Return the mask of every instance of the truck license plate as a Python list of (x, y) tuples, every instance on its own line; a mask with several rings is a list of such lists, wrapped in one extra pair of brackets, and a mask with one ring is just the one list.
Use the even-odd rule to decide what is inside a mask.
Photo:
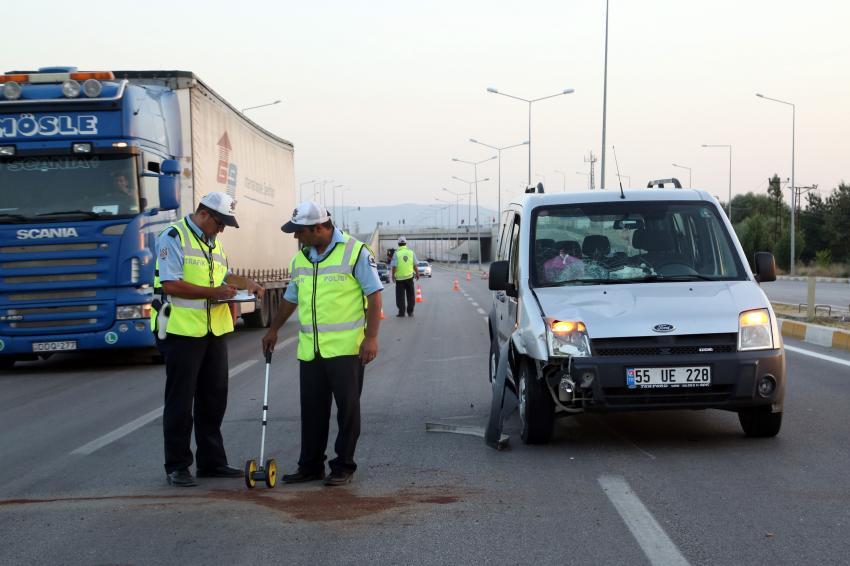
[(626, 386), (631, 389), (640, 388), (667, 388), (707, 387), (711, 385), (711, 366), (687, 366), (683, 367), (626, 368)]
[(32, 352), (48, 352), (77, 350), (77, 341), (56, 341), (54, 342), (40, 342), (32, 344)]

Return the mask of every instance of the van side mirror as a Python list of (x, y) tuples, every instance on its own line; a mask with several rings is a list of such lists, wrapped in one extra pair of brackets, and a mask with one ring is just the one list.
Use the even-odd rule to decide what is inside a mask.
[(516, 290), (512, 284), (508, 283), (509, 265), (509, 261), (496, 261), (491, 263), (490, 268), (490, 272), (488, 280), (488, 286), (490, 290), (499, 291), (505, 291), (508, 296), (516, 296)]
[(768, 252), (755, 252), (755, 273), (756, 279), (759, 283), (768, 282), (776, 281), (776, 268), (775, 259), (772, 253)]

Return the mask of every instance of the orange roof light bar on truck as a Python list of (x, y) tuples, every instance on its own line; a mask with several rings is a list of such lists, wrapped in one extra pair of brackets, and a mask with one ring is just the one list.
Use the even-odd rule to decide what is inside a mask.
[(0, 84), (12, 81), (19, 83), (29, 83), (33, 84), (52, 83), (60, 83), (67, 80), (85, 81), (89, 79), (102, 80), (112, 80), (115, 78), (113, 73), (108, 71), (101, 71), (99, 72), (71, 72), (49, 73), (14, 74), (4, 75), (0, 75)]

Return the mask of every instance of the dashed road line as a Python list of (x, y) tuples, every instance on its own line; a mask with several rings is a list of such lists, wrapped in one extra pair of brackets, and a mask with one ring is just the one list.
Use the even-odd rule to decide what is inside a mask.
[(850, 367), (850, 361), (805, 349), (787, 345), (784, 345), (784, 349), (796, 353), (820, 359), (834, 363)]
[[(152, 411), (92, 441), (77, 448), (70, 453), (72, 455), (89, 455), (113, 442), (126, 436), (162, 416), (164, 408), (163, 405)], [(255, 358), (254, 360), (248, 360), (234, 367), (229, 370), (229, 378), (233, 378), (258, 362)], [(290, 337), (279, 343), (276, 348), (282, 348), (295, 341), (298, 337)]]
[(483, 309), (479, 308), (478, 307), (477, 311), (479, 314), (483, 315), (487, 314), (486, 313)]
[(650, 563), (654, 565), (677, 566), (689, 566), (688, 562), (649, 511), (622, 477), (605, 475), (598, 478), (599, 483), (608, 498), (614, 506)]

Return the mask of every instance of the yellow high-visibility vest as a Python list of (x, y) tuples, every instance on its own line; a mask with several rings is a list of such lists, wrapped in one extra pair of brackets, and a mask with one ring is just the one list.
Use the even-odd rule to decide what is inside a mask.
[[(170, 334), (193, 337), (201, 337), (211, 333), (217, 336), (233, 331), (233, 320), (228, 303), (215, 304), (210, 299), (190, 299), (168, 296), (166, 300), (171, 303), (171, 311), (166, 330)], [(227, 260), (218, 238), (212, 250), (196, 236), (185, 218), (165, 230), (176, 229), (181, 243), (183, 255), (183, 281), (203, 287), (218, 287), (223, 283), (227, 272)], [(159, 258), (157, 258), (153, 292), (163, 295), (159, 275)], [(155, 330), (158, 313), (156, 309), (151, 308), (151, 328)]]
[(412, 278), (416, 269), (414, 258), (414, 252), (405, 246), (400, 248), (395, 252), (396, 262), (395, 280), (406, 280)]
[(310, 262), (307, 248), (296, 254), (291, 267), (291, 278), (297, 284), (298, 294), (299, 337), (297, 356), (301, 361), (313, 361), (318, 355), (328, 358), (350, 355), (357, 355), (365, 335), (365, 298), (361, 287), (354, 275), (354, 269), (364, 244), (344, 233), (342, 242), (337, 242), (329, 254), (319, 263)]

